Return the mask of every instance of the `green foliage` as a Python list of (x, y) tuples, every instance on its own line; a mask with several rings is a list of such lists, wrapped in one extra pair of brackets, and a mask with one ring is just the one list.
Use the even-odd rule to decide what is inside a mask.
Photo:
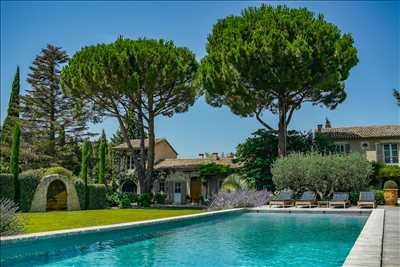
[(3, 198), (14, 200), (15, 187), (14, 184), (14, 178), (12, 174), (10, 174), (0, 173), (0, 199)]
[(21, 173), (19, 177), (19, 186), (21, 194), (20, 193), (19, 200), (19, 208), (23, 211), (28, 212), (26, 211), (30, 211), (32, 201), (37, 187), (40, 182), (41, 177), (33, 174), (33, 172), (28, 172), (24, 173)]
[(138, 195), (134, 193), (122, 192), (124, 193), (112, 192), (107, 192), (106, 198), (109, 205), (109, 206), (114, 207), (119, 206), (117, 207), (124, 208), (129, 208), (131, 207), (131, 203), (134, 203), (138, 201)]
[(150, 206), (153, 202), (153, 195), (150, 193), (143, 193), (139, 195), (137, 201), (139, 206), (144, 207), (150, 207)]
[(18, 203), (20, 191), (19, 188), (18, 179), (19, 171), (19, 161), (20, 141), (21, 131), (18, 123), (15, 123), (14, 129), (13, 130), (13, 134), (11, 150), (10, 169), (11, 172), (13, 176), (14, 182), (14, 193), (15, 191), (14, 200), (17, 204)]
[(400, 166), (394, 165), (381, 165), (381, 167), (378, 167), (377, 177), (382, 178), (390, 179), (391, 178), (399, 178), (400, 176)]
[(385, 182), (383, 188), (386, 189), (397, 189), (398, 187), (397, 183), (396, 182), (392, 180), (389, 180)]
[(106, 188), (104, 184), (90, 184), (87, 186), (88, 190), (89, 200), (88, 209), (103, 209), (108, 207), (107, 203), (106, 192)]
[(87, 209), (88, 207), (89, 201), (88, 190), (89, 192), (88, 185), (88, 170), (89, 152), (90, 141), (86, 141), (83, 143), (82, 152), (82, 157), (81, 168), (80, 177), (84, 183), (85, 185), (85, 207), (83, 208)]
[(105, 183), (106, 159), (106, 149), (107, 145), (106, 141), (102, 141), (100, 145), (99, 154), (99, 173), (98, 182), (99, 184), (103, 184)]
[[(63, 70), (61, 75), (63, 87), (67, 93), (86, 102), (86, 107), (92, 111), (92, 118), (98, 119), (106, 114), (117, 118), (122, 130), (128, 129), (130, 112), (126, 109), (131, 109), (134, 113), (139, 114), (137, 120), (139, 128), (140, 137), (144, 139), (144, 122), (143, 114), (145, 114), (149, 141), (147, 152), (141, 151), (139, 155), (134, 155), (137, 174), (143, 192), (150, 192), (153, 183), (155, 127), (154, 121), (157, 116), (171, 116), (175, 113), (185, 112), (195, 101), (197, 92), (194, 82), (197, 66), (195, 55), (186, 48), (176, 47), (173, 42), (168, 42), (161, 40), (142, 39), (133, 40), (121, 38), (110, 44), (101, 44), (85, 47), (78, 51)], [(139, 164), (136, 157), (146, 159)], [(128, 147), (133, 154), (133, 147)], [(130, 141), (125, 136), (125, 142)]]
[(360, 196), (359, 192), (350, 192), (349, 195), (349, 199), (352, 205), (357, 205), (359, 198), (359, 194)]
[(120, 198), (119, 207), (122, 208), (130, 208), (132, 203), (134, 203), (138, 201), (138, 195), (134, 193), (129, 193), (125, 192), (120, 194)]
[(154, 196), (154, 202), (157, 204), (161, 204), (161, 205), (166, 203), (167, 194), (163, 193), (156, 193)]
[[(251, 137), (247, 138), (245, 142), (237, 146), (236, 155), (236, 160), (241, 163), (241, 174), (249, 178), (259, 189), (266, 188), (270, 190), (274, 189), (272, 180), (271, 165), (278, 156), (278, 137), (276, 133), (264, 129), (260, 129), (253, 133)], [(300, 152), (319, 151), (322, 153), (331, 149), (332, 140), (328, 139), (323, 136), (316, 135), (314, 141), (311, 133), (303, 133), (295, 131), (289, 131), (287, 140), (288, 144), (287, 150), (290, 152)]]
[(397, 101), (397, 105), (400, 106), (400, 91), (395, 89), (393, 89), (393, 95)]
[(363, 156), (355, 153), (347, 155), (324, 155), (316, 153), (304, 154), (298, 153), (294, 153), (276, 160), (273, 165), (272, 169), (273, 179), (277, 189), (290, 189), (297, 193), (303, 192), (307, 190), (316, 191), (321, 197), (331, 195), (334, 191), (353, 192), (358, 192), (366, 188), (369, 182), (369, 177), (372, 172), (372, 166)]
[(344, 34), (333, 24), (326, 21), (322, 15), (315, 16), (312, 12), (304, 8), (295, 9), (284, 6), (265, 6), (245, 8), (239, 16), (229, 16), (217, 22), (208, 37), (207, 48), (207, 54), (201, 62), (201, 77), (205, 93), (206, 100), (209, 104), (219, 107), (226, 104), (236, 114), (244, 117), (255, 116), (265, 128), (272, 129), (262, 118), (262, 113), (269, 110), (274, 114), (279, 114), (280, 155), (286, 154), (284, 138), (293, 113), (300, 108), (304, 102), (322, 105), (332, 109), (345, 100), (346, 95), (344, 81), (348, 78), (351, 68), (356, 65), (358, 61), (356, 49), (353, 45), (353, 39), (350, 34)]
[(222, 185), (222, 190), (228, 192), (230, 192), (238, 190), (246, 190), (250, 188), (251, 186), (245, 178), (238, 174), (232, 174), (225, 178)]
[[(19, 101), (20, 95), (19, 97), (20, 91), (20, 71), (18, 65), (17, 68), (14, 79), (12, 85), (7, 111), (7, 115), (3, 122), (0, 135), (0, 145), (9, 145), (11, 142), (11, 132), (14, 127), (15, 123), (19, 117)], [(1, 156), (6, 156), (5, 154)]]
[(376, 203), (379, 205), (384, 205), (384, 190), (380, 190), (372, 189), (369, 191), (374, 192), (375, 196)]
[(68, 178), (72, 178), (74, 177), (73, 172), (63, 167), (59, 166), (53, 166), (55, 167), (50, 167), (46, 169), (45, 170), (43, 176), (42, 174), (42, 178), (44, 176), (55, 174), (57, 174), (68, 177)]
[(38, 179), (40, 179), (45, 176), (46, 170), (46, 168), (41, 168), (37, 169), (30, 169), (22, 172), (20, 175), (25, 176), (29, 176), (38, 177)]
[(0, 198), (0, 236), (14, 235), (23, 232), (23, 226), (20, 221), (17, 217), (16, 212), (18, 210), (18, 206), (11, 200), (10, 199)]
[(210, 163), (208, 164), (203, 165), (199, 167), (200, 176), (203, 178), (207, 178), (211, 176), (224, 177), (225, 177), (233, 173), (234, 171), (233, 169), (228, 166), (223, 165), (214, 163)]
[(30, 66), (27, 80), (31, 87), (24, 96), (21, 96), (21, 126), (23, 130), (23, 134), (22, 138), (25, 152), (21, 155), (23, 160), (24, 165), (23, 169), (28, 169), (46, 167), (57, 165), (63, 166), (73, 171), (78, 175), (80, 162), (79, 153), (79, 145), (86, 136), (91, 134), (87, 132), (87, 123), (90, 112), (86, 107), (83, 102), (65, 95), (62, 91), (60, 85), (60, 74), (62, 66), (68, 61), (68, 56), (62, 48), (51, 45), (47, 45), (36, 57)]
[(314, 138), (313, 146), (313, 150), (319, 152), (323, 154), (326, 154), (335, 153), (335, 144), (332, 138), (325, 134), (323, 134), (316, 132)]
[(120, 200), (120, 194), (117, 192), (113, 192), (107, 191), (106, 193), (106, 197), (108, 205), (111, 207), (115, 207), (119, 206)]
[(80, 208), (82, 209), (86, 209), (87, 205), (86, 194), (86, 190), (87, 192), (84, 182), (80, 179), (74, 179), (74, 185), (77, 192), (78, 198), (79, 198)]

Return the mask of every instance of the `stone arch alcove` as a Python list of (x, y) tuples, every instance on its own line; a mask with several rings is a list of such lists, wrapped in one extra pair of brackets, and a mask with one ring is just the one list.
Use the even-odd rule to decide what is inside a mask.
[(121, 192), (134, 193), (136, 194), (137, 192), (137, 187), (136, 183), (131, 180), (128, 180), (124, 182), (121, 187)]
[[(80, 210), (80, 205), (78, 195), (76, 191), (73, 179), (63, 176), (56, 174), (43, 177), (38, 185), (33, 198), (31, 206), (31, 211), (46, 211), (48, 207), (48, 197), (52, 198), (54, 198), (57, 192), (63, 194), (63, 186), (65, 187), (66, 197), (66, 210)], [(49, 192), (49, 186), (50, 190), (54, 192)], [(61, 195), (59, 198), (63, 197)], [(62, 199), (59, 201), (62, 202)]]
[(48, 211), (59, 210), (66, 210), (67, 208), (67, 193), (65, 184), (60, 180), (58, 179), (50, 183), (48, 187), (47, 194), (47, 206), (46, 210)]

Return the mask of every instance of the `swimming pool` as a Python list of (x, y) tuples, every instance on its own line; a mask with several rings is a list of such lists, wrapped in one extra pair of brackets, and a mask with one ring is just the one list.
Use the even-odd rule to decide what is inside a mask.
[(284, 266), (341, 266), (367, 220), (368, 215), (330, 214), (302, 214), (237, 212), (228, 214), (134, 228), (130, 229), (67, 236), (28, 242), (17, 242), (13, 244), (3, 246), (1, 250), (2, 266), (87, 266), (91, 265), (100, 266)]

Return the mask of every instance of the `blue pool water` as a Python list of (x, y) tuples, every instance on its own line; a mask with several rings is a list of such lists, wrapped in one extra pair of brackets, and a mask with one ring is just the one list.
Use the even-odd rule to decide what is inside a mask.
[(64, 238), (33, 243), (19, 244), (13, 247), (3, 246), (1, 253), (2, 261), (2, 266), (152, 266), (297, 266), (341, 266), (367, 220), (367, 216), (356, 215), (265, 213), (240, 213), (235, 215), (216, 216), (215, 218), (198, 219), (194, 222), (171, 223), (164, 225), (150, 226), (138, 229), (123, 230)]

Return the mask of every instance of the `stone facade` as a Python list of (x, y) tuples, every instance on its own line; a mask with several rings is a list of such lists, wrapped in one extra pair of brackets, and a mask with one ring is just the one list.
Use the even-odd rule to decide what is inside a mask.
[(67, 198), (67, 210), (71, 211), (72, 210), (80, 210), (80, 206), (79, 199), (73, 180), (70, 178), (56, 174), (43, 177), (38, 185), (33, 198), (31, 206), (31, 211), (42, 212), (46, 211), (47, 207), (47, 193), (49, 185), (54, 181), (58, 180), (64, 183), (66, 188)]
[[(217, 153), (213, 153), (212, 157), (204, 157), (185, 159), (178, 159), (176, 151), (165, 138), (156, 139), (155, 150), (155, 172), (158, 177), (153, 186), (153, 193), (157, 193), (162, 192), (167, 194), (167, 202), (174, 204), (198, 203), (202, 200), (206, 200), (211, 198), (218, 193), (224, 179), (220, 177), (209, 177), (206, 179), (201, 179), (199, 171), (201, 166), (212, 164), (223, 165), (235, 169), (239, 167), (237, 164), (233, 163), (233, 158), (229, 157), (219, 157)], [(136, 185), (137, 192), (141, 191), (136, 180), (132, 178), (134, 175), (134, 168), (132, 160), (130, 158), (127, 144), (123, 143), (114, 147), (115, 150), (119, 152), (120, 156), (119, 167), (122, 174), (118, 182), (118, 189), (123, 192), (124, 184), (129, 181), (133, 181)], [(140, 140), (134, 138), (131, 142), (133, 149), (139, 149)], [(147, 138), (145, 141), (145, 148), (149, 147)]]
[(381, 126), (367, 126), (349, 127), (325, 128), (319, 127), (315, 132), (324, 134), (330, 137), (335, 143), (337, 152), (344, 153), (350, 153), (355, 152), (365, 154), (367, 159), (370, 161), (379, 162), (392, 165), (400, 165), (400, 125), (385, 125)]

